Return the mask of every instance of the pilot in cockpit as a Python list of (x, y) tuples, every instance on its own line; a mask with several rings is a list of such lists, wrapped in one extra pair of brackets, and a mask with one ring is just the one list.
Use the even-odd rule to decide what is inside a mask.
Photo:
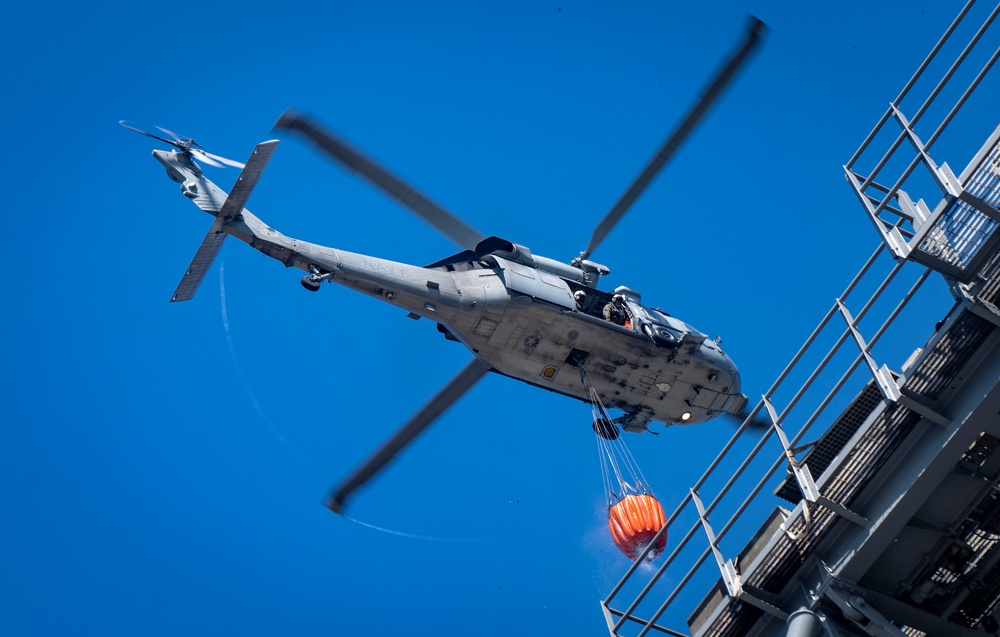
[(616, 324), (631, 328), (631, 322), (629, 313), (624, 301), (624, 296), (620, 294), (615, 294), (610, 302), (606, 304), (603, 310), (604, 318), (609, 321)]

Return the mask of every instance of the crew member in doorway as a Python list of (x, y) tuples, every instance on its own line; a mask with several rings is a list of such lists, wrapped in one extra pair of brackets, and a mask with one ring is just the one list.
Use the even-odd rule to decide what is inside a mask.
[(611, 302), (605, 305), (603, 312), (605, 319), (616, 324), (631, 328), (631, 323), (628, 311), (624, 304), (624, 297), (620, 294), (615, 294)]
[(579, 311), (585, 311), (586, 294), (583, 290), (579, 290), (574, 293), (574, 297), (576, 305), (576, 309)]

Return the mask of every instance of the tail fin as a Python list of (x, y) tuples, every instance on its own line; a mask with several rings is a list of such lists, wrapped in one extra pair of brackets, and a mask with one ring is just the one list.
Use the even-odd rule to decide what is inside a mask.
[(278, 140), (270, 140), (257, 145), (229, 194), (220, 208), (210, 205), (201, 205), (196, 198), (195, 203), (217, 217), (213, 223), (171, 298), (171, 302), (178, 302), (192, 299), (205, 275), (219, 252), (226, 236), (225, 225), (241, 214), (251, 194), (278, 144)]

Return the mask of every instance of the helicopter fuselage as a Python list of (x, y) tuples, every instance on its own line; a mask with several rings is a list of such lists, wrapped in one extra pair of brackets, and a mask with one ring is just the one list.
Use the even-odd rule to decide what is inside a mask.
[[(516, 256), (503, 251), (429, 267), (413, 266), (297, 240), (277, 232), (244, 208), (240, 214), (221, 226), (221, 230), (288, 266), (308, 272), (315, 280), (337, 283), (400, 308), (412, 318), (433, 320), (446, 338), (461, 343), (494, 372), (586, 402), (591, 398), (580, 367), (606, 407), (624, 410), (620, 423), (626, 430), (643, 431), (652, 420), (670, 424), (696, 424), (722, 413), (739, 414), (746, 404), (736, 366), (715, 342), (682, 321), (642, 305), (640, 295), (624, 287), (615, 291), (625, 297), (631, 324), (625, 327), (605, 320), (601, 311), (612, 295), (517, 261)], [(179, 151), (153, 151), (186, 196), (208, 213), (217, 215), (228, 195), (205, 177), (196, 163)], [(586, 302), (579, 305), (573, 295), (584, 290)]]

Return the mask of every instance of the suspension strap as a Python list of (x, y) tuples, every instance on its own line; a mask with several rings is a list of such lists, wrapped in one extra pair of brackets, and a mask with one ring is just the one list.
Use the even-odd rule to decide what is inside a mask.
[(604, 426), (615, 428), (614, 421), (609, 414), (598, 393), (591, 382), (583, 364), (578, 364), (582, 383), (587, 391), (592, 410), (592, 415), (595, 421), (595, 431), (602, 474), (608, 506), (611, 506), (629, 494), (644, 494), (652, 496), (653, 493), (621, 436), (611, 440), (601, 435), (596, 428)]

